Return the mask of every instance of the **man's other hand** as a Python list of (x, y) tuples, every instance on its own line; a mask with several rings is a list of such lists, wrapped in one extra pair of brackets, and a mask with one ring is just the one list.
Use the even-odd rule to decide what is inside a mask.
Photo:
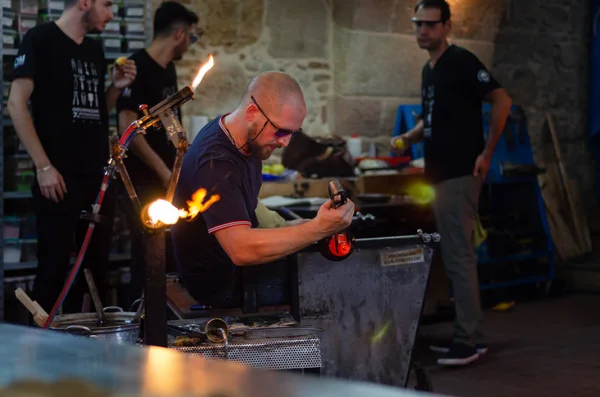
[(403, 135), (398, 135), (400, 136), (393, 137), (390, 142), (392, 150), (396, 155), (400, 156), (404, 154), (410, 146), (406, 139)]
[(126, 64), (121, 67), (115, 65), (113, 68), (112, 82), (115, 88), (122, 89), (131, 85), (135, 79), (137, 74), (137, 69), (134, 60), (127, 60)]
[(484, 153), (481, 153), (477, 158), (475, 164), (473, 175), (476, 176), (481, 176), (482, 180), (485, 180), (487, 174), (489, 169), (491, 160), (491, 156), (488, 155)]
[(39, 173), (37, 175), (38, 182), (42, 196), (57, 203), (64, 198), (64, 196), (67, 192), (66, 185), (62, 176), (53, 166), (47, 170)]

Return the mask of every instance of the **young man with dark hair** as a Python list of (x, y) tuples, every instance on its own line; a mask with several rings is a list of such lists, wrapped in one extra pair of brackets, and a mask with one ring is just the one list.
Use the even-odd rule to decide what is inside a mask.
[[(8, 103), (8, 109), (18, 136), (31, 157), (36, 170), (36, 177), (32, 189), (37, 223), (38, 245), (37, 251), (38, 263), (32, 297), (49, 313), (63, 286), (72, 254), (74, 234), (79, 247), (88, 223), (79, 219), (82, 210), (90, 211), (99, 190), (105, 166), (109, 157), (109, 145), (108, 113), (113, 107), (121, 90), (133, 82), (136, 75), (135, 63), (131, 61), (122, 67), (113, 69), (111, 86), (105, 91), (105, 75), (107, 67), (101, 43), (85, 36), (90, 33), (102, 32), (106, 24), (113, 18), (111, 0), (68, 0), (60, 18), (55, 22), (44, 23), (29, 30), (22, 41), (14, 65), (14, 73)], [(101, 212), (107, 223), (97, 225), (82, 266), (91, 268), (98, 287), (102, 290), (109, 254), (113, 202), (108, 192)], [(64, 312), (81, 312), (83, 293), (88, 289), (82, 277), (78, 277), (63, 306)], [(33, 120), (28, 109), (29, 98), (32, 104)]]
[[(434, 208), (438, 230), (441, 236), (441, 252), (446, 271), (452, 283), (455, 311), (453, 342), (440, 346), (431, 346), (432, 350), (446, 353), (446, 357), (437, 361), (442, 365), (465, 365), (475, 360), (488, 349), (482, 341), (480, 326), (482, 317), (476, 259), (471, 239), (476, 220), (481, 187), (487, 173), (496, 144), (504, 128), (512, 103), (508, 95), (473, 53), (446, 41), (452, 27), (449, 4), (443, 0), (421, 0), (416, 6), (413, 21), (419, 46), (429, 52), (430, 59), (422, 69), (422, 118), (412, 130), (392, 140), (392, 147), (396, 147), (396, 140), (404, 140), (405, 147), (424, 140), (425, 175), (434, 184), (436, 193)], [(486, 143), (483, 134), (482, 101), (490, 102), (492, 107), (489, 135)]]
[[(121, 135), (129, 125), (140, 116), (139, 105), (145, 104), (151, 107), (178, 91), (176, 69), (173, 61), (181, 59), (191, 44), (196, 41), (195, 26), (198, 22), (198, 16), (180, 3), (173, 1), (162, 2), (155, 14), (153, 40), (149, 47), (138, 51), (131, 56), (137, 66), (138, 75), (135, 82), (120, 95), (117, 104), (119, 131)], [(163, 127), (159, 129), (150, 129), (145, 136), (139, 135), (133, 142), (125, 160), (125, 164), (142, 206), (158, 198), (163, 198), (171, 175), (171, 171), (176, 154), (176, 150)], [(122, 205), (128, 219), (132, 241), (132, 276), (128, 296), (130, 302), (141, 296), (144, 280), (144, 253), (142, 243), (142, 227), (139, 214), (135, 213), (129, 197), (122, 188)], [(178, 108), (178, 116), (181, 123), (181, 114)]]

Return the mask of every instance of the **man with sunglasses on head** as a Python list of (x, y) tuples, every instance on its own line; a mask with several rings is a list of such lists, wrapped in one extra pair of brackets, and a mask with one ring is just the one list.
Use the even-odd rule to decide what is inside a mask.
[[(241, 267), (245, 268), (244, 275), (260, 282), (285, 268), (285, 257), (350, 226), (354, 212), (354, 204), (350, 201), (336, 209), (330, 208), (331, 202), (324, 203), (314, 219), (280, 228), (259, 228), (256, 212), (262, 180), (262, 161), (268, 159), (275, 149), (287, 146), (294, 132), (300, 130), (306, 114), (306, 106), (301, 88), (291, 76), (281, 72), (265, 72), (252, 79), (238, 107), (230, 113), (215, 118), (200, 130), (185, 157), (173, 204), (179, 208), (187, 208), (187, 202), (198, 189), (204, 188), (212, 195), (219, 195), (219, 200), (191, 221), (178, 223), (172, 227), (172, 241), (180, 279), (190, 294), (198, 303), (216, 308), (242, 308)], [(266, 301), (273, 298), (266, 297), (262, 305), (277, 304)]]
[[(393, 139), (391, 145), (395, 148), (398, 140), (402, 140), (405, 148), (424, 140), (425, 177), (434, 184), (436, 194), (434, 209), (438, 230), (441, 236), (441, 253), (446, 272), (451, 280), (455, 307), (454, 333), (453, 340), (446, 344), (431, 346), (432, 350), (447, 354), (437, 362), (441, 365), (465, 365), (477, 359), (488, 350), (483, 342), (480, 326), (482, 317), (476, 259), (472, 239), (472, 235), (477, 218), (479, 195), (497, 142), (504, 128), (511, 106), (511, 99), (476, 56), (464, 48), (448, 43), (447, 38), (451, 30), (450, 7), (445, 0), (422, 0), (417, 3), (413, 20), (419, 46), (428, 51), (430, 58), (422, 70), (422, 118), (413, 129), (402, 135)], [(482, 101), (491, 102), (491, 118), (488, 139), (485, 143), (483, 130)]]
[[(142, 49), (131, 55), (137, 66), (137, 78), (133, 84), (122, 92), (117, 103), (119, 133), (122, 135), (129, 125), (141, 116), (139, 106), (144, 103), (150, 108), (178, 91), (177, 74), (173, 61), (180, 60), (197, 38), (194, 32), (195, 26), (198, 22), (198, 16), (177, 1), (166, 1), (161, 4), (155, 13), (153, 24), (153, 39), (148, 48)], [(171, 175), (171, 171), (176, 155), (176, 149), (162, 127), (149, 129), (146, 135), (138, 135), (132, 143), (124, 162), (139, 198), (142, 206), (158, 198), (164, 198)], [(145, 276), (144, 253), (142, 242), (142, 227), (139, 214), (134, 211), (131, 201), (123, 186), (120, 186), (121, 203), (129, 224), (132, 242), (131, 279), (127, 299), (130, 303), (141, 296)], [(177, 115), (181, 123), (181, 111), (177, 109)]]

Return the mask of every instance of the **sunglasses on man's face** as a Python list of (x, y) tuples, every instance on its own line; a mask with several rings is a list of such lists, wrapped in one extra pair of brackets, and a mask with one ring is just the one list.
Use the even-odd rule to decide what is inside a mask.
[(279, 138), (283, 138), (294, 135), (296, 133), (300, 133), (302, 132), (302, 128), (301, 128), (297, 130), (291, 130), (280, 128), (271, 121), (258, 104), (254, 97), (252, 96), (251, 95), (251, 100), (252, 100), (259, 110), (267, 120), (267, 122), (271, 124), (276, 130), (275, 132), (275, 136)]
[(195, 32), (193, 31), (188, 31), (189, 41), (190, 39), (190, 44), (193, 44), (198, 41), (201, 36), (203, 36), (204, 32), (204, 30), (200, 28), (194, 28)]
[(438, 23), (443, 23), (443, 21), (441, 20), (420, 20), (416, 18), (412, 18), (411, 20), (415, 28), (422, 28), (423, 25), (430, 29), (434, 28)]

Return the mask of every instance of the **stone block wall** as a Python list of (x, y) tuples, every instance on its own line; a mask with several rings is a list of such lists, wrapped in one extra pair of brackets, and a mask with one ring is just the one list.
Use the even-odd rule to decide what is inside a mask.
[[(193, 0), (181, 1), (200, 15), (200, 24), (206, 31), (204, 36), (177, 65), (180, 84), (189, 84), (201, 64), (213, 53), (216, 65), (205, 77), (197, 90), (195, 100), (183, 106), (184, 115), (204, 115), (211, 118), (235, 108), (244, 92), (250, 79), (258, 73), (267, 70), (279, 70), (287, 72), (297, 79), (303, 88), (309, 111), (303, 128), (312, 135), (325, 135), (329, 133), (328, 106), (332, 93), (333, 73), (330, 63), (330, 42), (331, 6), (321, 0), (306, 0), (301, 2), (274, 0)], [(161, 2), (155, 1), (154, 10)]]
[(502, 16), (496, 38), (492, 69), (496, 76), (506, 85), (514, 101), (524, 107), (528, 120), (529, 131), (536, 156), (542, 166), (555, 160), (549, 134), (543, 127), (546, 111), (552, 115), (562, 156), (569, 176), (576, 181), (582, 194), (583, 203), (589, 213), (597, 208), (595, 191), (596, 175), (592, 156), (588, 147), (587, 126), (589, 87), (590, 30), (591, 14), (590, 2), (586, 0), (562, 0), (532, 1), (512, 0)]
[[(311, 135), (335, 134), (345, 136), (357, 133), (384, 149), (392, 133), (397, 105), (404, 103), (419, 103), (420, 73), (428, 55), (416, 45), (410, 21), (416, 0), (181, 0), (199, 14), (207, 35), (177, 64), (182, 85), (189, 82), (199, 66), (211, 53), (215, 55), (216, 65), (198, 88), (196, 100), (185, 105), (185, 114), (199, 114), (213, 117), (234, 107), (252, 76), (263, 70), (283, 70), (297, 78), (304, 90), (309, 110), (304, 129)], [(529, 131), (537, 154), (542, 147), (542, 126), (545, 111), (553, 112), (568, 171), (579, 181), (587, 209), (595, 206), (595, 172), (587, 147), (586, 128), (588, 73), (589, 0), (449, 0), (453, 14), (452, 41), (473, 51), (505, 87), (516, 103), (524, 106), (529, 120)]]

